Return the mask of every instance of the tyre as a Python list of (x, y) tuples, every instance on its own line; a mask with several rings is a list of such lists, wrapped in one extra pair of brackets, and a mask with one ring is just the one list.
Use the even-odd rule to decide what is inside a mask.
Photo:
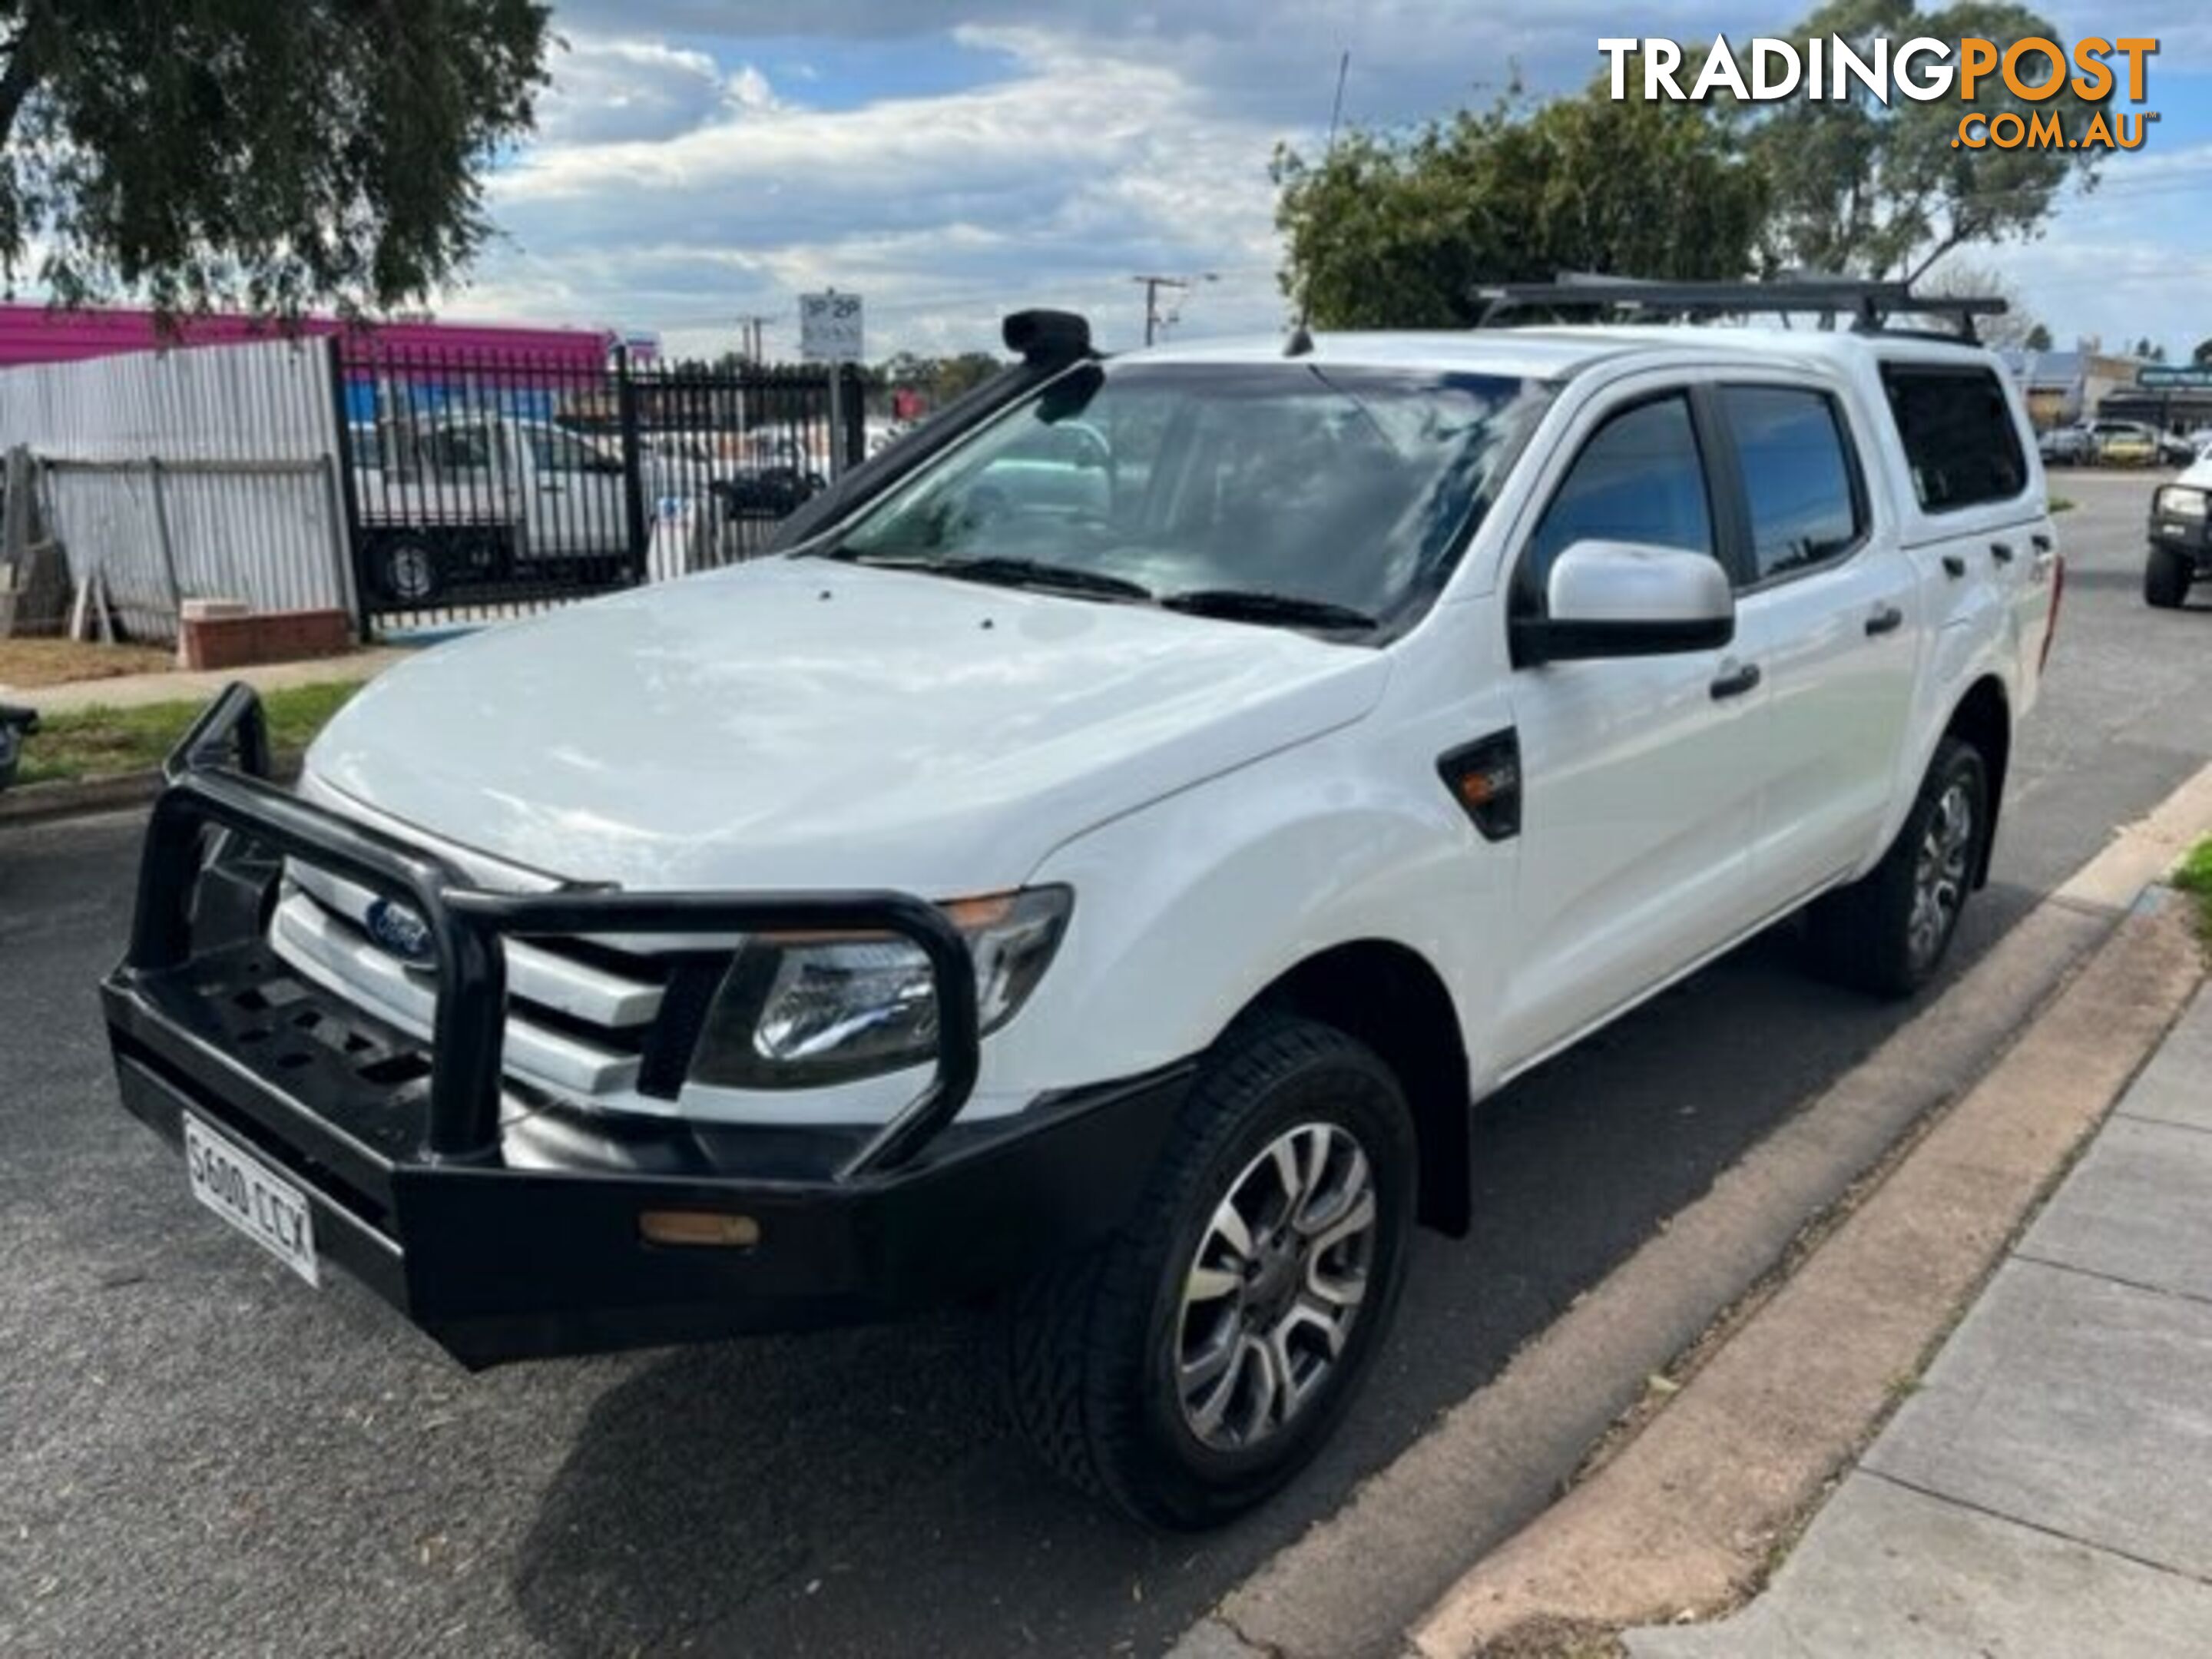
[(1875, 994), (1898, 998), (1919, 990), (1938, 970), (1955, 933), (1959, 915), (1977, 878), (1990, 826), (1987, 769), (1978, 750), (1955, 738), (1941, 741), (1911, 812), (1881, 863), (1862, 880), (1825, 896), (1814, 905), (1811, 919), (1814, 944), (1824, 966), (1834, 978)]
[(1366, 1373), (1397, 1303), (1415, 1203), (1416, 1146), (1411, 1115), (1396, 1077), (1370, 1049), (1331, 1026), (1269, 1015), (1234, 1027), (1204, 1063), (1146, 1190), (1117, 1233), (1027, 1285), (1012, 1309), (1008, 1354), (1011, 1401), (1017, 1420), (1046, 1461), (1073, 1482), (1148, 1524), (1189, 1530), (1220, 1524), (1283, 1486), (1323, 1444)]
[(2168, 548), (2154, 545), (2149, 549), (2145, 567), (2143, 588), (2146, 603), (2154, 608), (2176, 608), (2184, 604), (2194, 574), (2191, 560)]
[(378, 584), (388, 599), (403, 604), (420, 605), (432, 600), (444, 586), (444, 573), (437, 550), (428, 541), (404, 535), (383, 543), (378, 550), (375, 566)]

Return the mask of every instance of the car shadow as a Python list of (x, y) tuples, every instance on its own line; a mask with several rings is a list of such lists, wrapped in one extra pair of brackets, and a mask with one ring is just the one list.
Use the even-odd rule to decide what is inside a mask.
[[(995, 1316), (969, 1309), (890, 1328), (729, 1344), (659, 1356), (599, 1399), (542, 1500), (514, 1569), (513, 1592), (533, 1636), (552, 1651), (578, 1655), (677, 1648), (755, 1655), (1157, 1652), (1270, 1553), (1291, 1540), (1504, 1363), (1737, 1158), (1810, 1102), (1924, 1004), (1875, 1002), (1804, 972), (1799, 932), (1787, 925), (1765, 934), (1486, 1102), (1475, 1118), (1478, 1222), (1466, 1240), (1420, 1239), (1397, 1325), (1365, 1396), (1312, 1471), (1261, 1513), (1212, 1535), (1163, 1536), (1135, 1528), (1045, 1476), (1012, 1434), (998, 1393)], [(1970, 906), (1945, 979), (1954, 979), (2034, 904), (2033, 892), (1996, 885)]]

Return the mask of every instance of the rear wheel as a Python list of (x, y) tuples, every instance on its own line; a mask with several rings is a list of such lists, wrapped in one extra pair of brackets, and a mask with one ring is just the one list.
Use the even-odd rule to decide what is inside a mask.
[(1818, 901), (1811, 916), (1815, 945), (1826, 969), (1838, 980), (1879, 995), (1908, 995), (1933, 978), (1949, 947), (1963, 905), (1978, 874), (1990, 824), (1987, 770), (1978, 750), (1956, 738), (1945, 738), (1940, 744), (1911, 812), (1882, 861), (1863, 878)]
[(1014, 1311), (1009, 1358), (1014, 1412), (1042, 1456), (1066, 1477), (1146, 1522), (1186, 1529), (1219, 1524), (1264, 1499), (1289, 1480), (1323, 1444), (1367, 1370), (1397, 1300), (1414, 1205), (1415, 1144), (1410, 1114), (1395, 1077), (1370, 1050), (1338, 1030), (1312, 1022), (1268, 1016), (1231, 1031), (1205, 1064), (1146, 1193), (1117, 1234), (1026, 1287)]
[(2194, 574), (2190, 560), (2169, 548), (2155, 544), (2148, 550), (2144, 577), (2144, 595), (2147, 604), (2154, 608), (2177, 608), (2185, 603)]

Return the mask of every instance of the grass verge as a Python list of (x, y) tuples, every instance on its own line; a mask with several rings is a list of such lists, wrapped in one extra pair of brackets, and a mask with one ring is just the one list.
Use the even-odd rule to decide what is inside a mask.
[(175, 666), (174, 653), (167, 647), (149, 645), (102, 644), (45, 638), (0, 638), (0, 687), (33, 688), (78, 681), (170, 671)]
[(2212, 945), (2212, 837), (2199, 842), (2177, 868), (2172, 878), (2172, 885), (2193, 895), (2198, 906), (2200, 933)]
[[(157, 767), (204, 707), (204, 701), (177, 701), (128, 708), (93, 707), (46, 714), (25, 743), (18, 784), (27, 785), (143, 770)], [(269, 691), (262, 695), (272, 750), (279, 757), (302, 750), (325, 723), (361, 688), (356, 683), (321, 683)]]

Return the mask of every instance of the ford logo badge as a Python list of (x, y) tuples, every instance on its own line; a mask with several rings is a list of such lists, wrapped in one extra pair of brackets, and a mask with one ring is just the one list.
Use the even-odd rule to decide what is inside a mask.
[(411, 965), (429, 966), (436, 958), (430, 930), (423, 917), (410, 907), (380, 897), (371, 903), (364, 917), (365, 930), (370, 940), (386, 953)]

